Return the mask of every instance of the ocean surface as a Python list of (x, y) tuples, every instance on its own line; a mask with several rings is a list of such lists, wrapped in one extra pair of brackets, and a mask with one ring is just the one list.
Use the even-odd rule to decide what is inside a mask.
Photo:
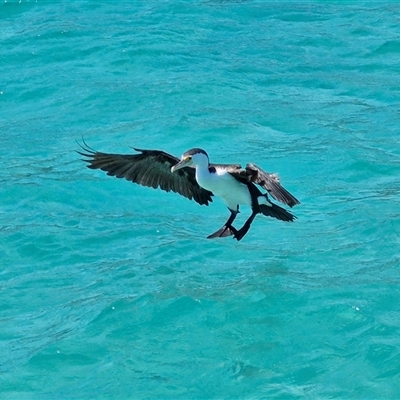
[[(0, 399), (400, 399), (400, 3), (368, 2), (164, 1), (37, 1), (8, 1), (0, 4), (0, 361)], [(142, 187), (87, 168), (77, 151), (83, 138), (94, 150), (131, 154), (133, 147), (163, 150), (178, 156), (192, 147), (204, 147), (213, 163), (255, 163), (267, 171), (280, 173), (282, 184), (302, 202), (292, 210), (299, 219), (289, 224), (259, 215), (241, 243), (229, 238), (206, 240), (228, 218), (228, 210), (218, 198), (207, 208), (178, 195)], [(237, 225), (251, 213), (244, 206)]]

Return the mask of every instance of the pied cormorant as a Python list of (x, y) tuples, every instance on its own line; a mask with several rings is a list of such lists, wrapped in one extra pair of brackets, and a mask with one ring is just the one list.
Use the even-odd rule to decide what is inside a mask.
[[(84, 161), (88, 163), (88, 168), (105, 170), (109, 175), (125, 179), (144, 186), (175, 192), (197, 202), (201, 205), (207, 205), (211, 202), (214, 195), (222, 199), (231, 213), (224, 226), (207, 238), (212, 238), (232, 236), (239, 241), (244, 237), (256, 215), (260, 213), (287, 222), (292, 222), (297, 217), (283, 208), (271, 202), (268, 193), (275, 199), (291, 207), (301, 203), (294, 196), (281, 186), (278, 176), (264, 171), (255, 165), (250, 163), (243, 168), (238, 164), (210, 164), (208, 155), (204, 150), (197, 148), (186, 151), (179, 159), (165, 152), (157, 150), (145, 150), (134, 148), (139, 154), (112, 154), (95, 151), (85, 144), (78, 153), (85, 157)], [(246, 205), (251, 207), (252, 213), (241, 229), (234, 228), (232, 224), (239, 212), (239, 205)], [(263, 194), (256, 185), (266, 190)]]

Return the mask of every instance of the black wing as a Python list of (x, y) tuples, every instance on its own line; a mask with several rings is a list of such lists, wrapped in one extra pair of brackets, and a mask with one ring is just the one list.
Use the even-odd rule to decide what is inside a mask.
[(212, 200), (213, 193), (200, 187), (195, 178), (195, 170), (191, 168), (184, 168), (172, 173), (170, 168), (181, 160), (165, 152), (156, 150), (147, 150), (135, 149), (139, 154), (128, 155), (122, 154), (110, 154), (95, 151), (85, 144), (81, 146), (83, 150), (77, 152), (88, 159), (82, 160), (88, 163), (87, 167), (93, 169), (100, 169), (107, 172), (107, 175), (125, 179), (144, 186), (155, 188), (160, 188), (167, 192), (172, 191), (193, 200), (202, 205), (208, 205)]
[(247, 164), (245, 169), (241, 168), (235, 165), (234, 168), (228, 170), (229, 173), (238, 178), (250, 182), (252, 182), (264, 188), (275, 199), (279, 201), (292, 207), (301, 203), (296, 198), (283, 187), (281, 186), (279, 178), (276, 174), (267, 173), (260, 168), (253, 164)]
[(300, 203), (301, 202), (297, 199), (283, 187), (281, 186), (279, 178), (276, 174), (271, 174), (264, 171), (260, 168), (253, 164), (250, 163), (246, 165), (246, 171), (252, 178), (251, 180), (262, 187), (270, 193), (272, 197), (279, 201), (292, 207)]

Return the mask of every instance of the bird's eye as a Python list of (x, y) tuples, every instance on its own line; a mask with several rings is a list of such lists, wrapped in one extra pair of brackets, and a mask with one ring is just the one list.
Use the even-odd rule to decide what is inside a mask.
[(191, 156), (187, 156), (185, 159), (185, 161), (188, 161), (186, 162), (191, 161), (192, 157)]

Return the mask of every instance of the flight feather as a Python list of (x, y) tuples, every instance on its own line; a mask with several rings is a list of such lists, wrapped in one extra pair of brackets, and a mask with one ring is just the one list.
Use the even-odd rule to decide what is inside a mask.
[(88, 168), (105, 170), (108, 175), (126, 179), (127, 180), (140, 185), (155, 188), (159, 188), (167, 192), (172, 191), (193, 200), (202, 205), (208, 205), (212, 200), (213, 194), (209, 191), (202, 188), (198, 184), (195, 178), (195, 170), (192, 168), (184, 168), (172, 174), (171, 167), (178, 163), (179, 159), (165, 152), (157, 150), (145, 150), (134, 148), (139, 154), (117, 154), (98, 152), (92, 149), (84, 143), (81, 147), (83, 151), (78, 151), (78, 153), (85, 157), (84, 161), (88, 163)]

